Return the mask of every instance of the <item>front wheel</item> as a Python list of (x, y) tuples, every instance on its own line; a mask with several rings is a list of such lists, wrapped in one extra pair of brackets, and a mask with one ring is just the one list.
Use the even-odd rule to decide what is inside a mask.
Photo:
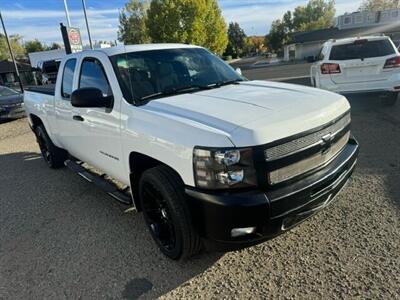
[(201, 249), (201, 242), (199, 237), (192, 225), (192, 219), (187, 204), (187, 200), (185, 195), (183, 182), (175, 172), (166, 166), (159, 166), (150, 169), (144, 172), (139, 182), (139, 192), (140, 202), (145, 220), (152, 236), (163, 254), (170, 258), (175, 260), (188, 258), (198, 253)]

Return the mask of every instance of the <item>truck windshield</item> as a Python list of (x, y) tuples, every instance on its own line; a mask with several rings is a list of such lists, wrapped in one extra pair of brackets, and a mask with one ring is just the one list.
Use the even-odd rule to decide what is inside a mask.
[(182, 48), (180, 49), (169, 49), (135, 52), (125, 53), (111, 57), (122, 91), (126, 100), (139, 103), (146, 100), (182, 93), (192, 92), (219, 87), (228, 84), (233, 84), (244, 79), (238, 73), (220, 59), (206, 50), (201, 48)]

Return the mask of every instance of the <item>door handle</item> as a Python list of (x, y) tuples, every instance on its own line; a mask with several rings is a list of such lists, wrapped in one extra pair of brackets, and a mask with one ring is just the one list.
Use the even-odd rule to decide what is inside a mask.
[(73, 118), (73, 120), (78, 121), (82, 121), (80, 122), (84, 121), (84, 118), (78, 115), (74, 115)]

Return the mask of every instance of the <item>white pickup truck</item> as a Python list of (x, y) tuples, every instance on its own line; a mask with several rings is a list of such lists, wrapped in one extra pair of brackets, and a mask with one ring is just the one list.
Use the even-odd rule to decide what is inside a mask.
[[(350, 105), (344, 96), (313, 88), (266, 81), (249, 81), (213, 54), (201, 47), (177, 44), (155, 44), (118, 47), (77, 53), (66, 56), (61, 63), (55, 88), (35, 88), (25, 91), (24, 99), (31, 128), (36, 135), (43, 156), (49, 167), (58, 168), (66, 165), (85, 178), (101, 187), (113, 197), (142, 211), (151, 234), (163, 253), (173, 259), (187, 258), (205, 248), (225, 251), (238, 249), (262, 242), (288, 230), (331, 203), (350, 176), (357, 161), (358, 145), (350, 132)], [(109, 178), (120, 182), (116, 187)]]

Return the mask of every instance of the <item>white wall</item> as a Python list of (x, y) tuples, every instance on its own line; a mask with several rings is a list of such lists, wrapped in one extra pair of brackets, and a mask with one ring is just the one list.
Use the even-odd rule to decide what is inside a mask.
[(53, 50), (37, 52), (33, 52), (28, 54), (29, 55), (29, 59), (32, 67), (37, 67), (39, 62), (44, 61), (62, 59), (66, 54), (64, 49), (56, 49), (58, 50)]
[(323, 43), (321, 42), (314, 42), (312, 43), (300, 44), (296, 44), (296, 60), (301, 60), (310, 56), (316, 56), (319, 52), (321, 48)]

